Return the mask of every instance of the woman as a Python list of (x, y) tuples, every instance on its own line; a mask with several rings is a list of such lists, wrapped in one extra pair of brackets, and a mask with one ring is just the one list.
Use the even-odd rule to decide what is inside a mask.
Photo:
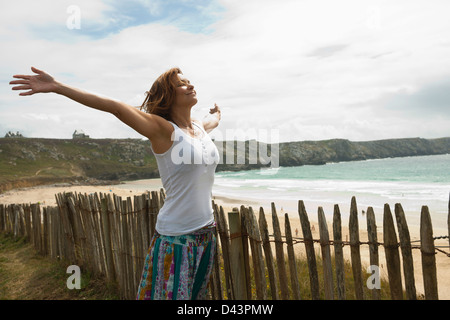
[(15, 75), (16, 80), (9, 82), (14, 85), (13, 90), (24, 90), (19, 95), (24, 96), (47, 92), (57, 93), (92, 108), (111, 113), (123, 122), (150, 140), (152, 150), (156, 158), (162, 182), (166, 192), (165, 202), (158, 215), (155, 235), (152, 240), (145, 262), (136, 299), (204, 299), (212, 268), (216, 246), (215, 227), (211, 198), (215, 169), (219, 159), (218, 150), (207, 134), (220, 123), (220, 110), (217, 105), (209, 111), (211, 115), (202, 122), (191, 119), (191, 109), (197, 102), (196, 92), (194, 87), (178, 68), (172, 68), (160, 76), (153, 84), (140, 110), (124, 103), (80, 90), (59, 82), (45, 72), (32, 67), (32, 71), (37, 75)]

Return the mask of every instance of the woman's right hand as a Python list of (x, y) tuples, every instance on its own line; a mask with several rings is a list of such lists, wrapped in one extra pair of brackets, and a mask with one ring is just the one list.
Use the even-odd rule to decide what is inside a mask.
[(31, 70), (37, 75), (14, 75), (13, 77), (21, 80), (14, 80), (9, 83), (12, 85), (18, 85), (13, 87), (12, 86), (12, 90), (29, 90), (18, 94), (21, 96), (25, 96), (32, 95), (36, 93), (40, 93), (55, 92), (57, 87), (57, 83), (53, 77), (41, 70), (31, 67)]

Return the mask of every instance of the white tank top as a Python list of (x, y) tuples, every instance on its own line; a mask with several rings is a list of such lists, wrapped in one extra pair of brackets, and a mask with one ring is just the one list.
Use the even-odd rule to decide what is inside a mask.
[(156, 158), (161, 179), (166, 195), (164, 204), (160, 210), (157, 218), (156, 231), (163, 235), (174, 236), (188, 234), (212, 223), (214, 219), (211, 195), (214, 179), (215, 170), (219, 161), (219, 154), (216, 146), (202, 127), (192, 122), (201, 131), (200, 138), (193, 138), (183, 131), (174, 123), (170, 122), (174, 128), (172, 139), (173, 143), (170, 149), (161, 154), (154, 153)]

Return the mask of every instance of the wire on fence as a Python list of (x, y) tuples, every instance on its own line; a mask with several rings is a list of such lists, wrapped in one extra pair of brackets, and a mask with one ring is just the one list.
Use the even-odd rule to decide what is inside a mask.
[[(349, 245), (350, 246), (369, 245), (373, 245), (382, 246), (386, 248), (396, 248), (400, 247), (400, 243), (395, 244), (393, 245), (387, 246), (382, 242), (361, 241), (354, 243), (350, 243), (350, 241), (344, 241), (340, 240), (338, 241), (332, 240), (328, 240), (326, 244), (322, 244), (324, 242), (319, 239), (306, 239), (298, 237), (292, 237), (293, 241), (292, 240), (292, 245), (311, 242), (316, 243), (320, 243), (323, 245), (342, 245), (342, 247)], [(450, 246), (435, 246), (435, 255), (438, 252), (442, 253), (450, 257), (450, 253), (438, 248), (450, 248)], [(258, 240), (247, 234), (243, 234), (240, 236), (244, 236), (258, 243), (263, 242), (260, 240)], [(433, 240), (444, 239), (448, 239), (450, 236), (438, 236), (433, 238)], [(273, 239), (268, 241), (269, 242), (279, 243), (280, 242), (288, 244), (287, 241), (277, 240)], [(411, 246), (412, 249), (421, 249), (421, 246)], [(415, 242), (419, 242), (422, 240), (413, 240), (415, 241), (410, 241), (411, 243)], [(269, 237), (274, 237), (274, 235), (269, 235)], [(280, 236), (284, 238), (287, 236)]]

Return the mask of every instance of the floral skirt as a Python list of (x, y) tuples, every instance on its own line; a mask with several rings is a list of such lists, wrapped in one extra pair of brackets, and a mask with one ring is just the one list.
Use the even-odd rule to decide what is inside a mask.
[(153, 238), (146, 257), (143, 271), (137, 295), (137, 300), (200, 300), (205, 299), (210, 276), (212, 272), (216, 247), (215, 223), (189, 234), (178, 236), (169, 236), (161, 235), (156, 232)]

